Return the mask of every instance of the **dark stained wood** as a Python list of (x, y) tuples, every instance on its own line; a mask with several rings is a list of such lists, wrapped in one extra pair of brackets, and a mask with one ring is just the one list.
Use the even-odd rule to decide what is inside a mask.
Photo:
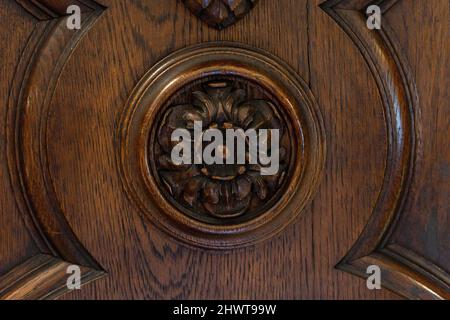
[(0, 223), (2, 227), (0, 234), (0, 274), (4, 274), (33, 255), (39, 252), (25, 226), (21, 217), (20, 212), (15, 203), (15, 199), (9, 177), (6, 144), (6, 131), (3, 127), (6, 122), (7, 116), (7, 106), (10, 93), (10, 87), (13, 80), (18, 58), (26, 45), (26, 40), (31, 34), (33, 27), (33, 21), (25, 15), (23, 9), (14, 2), (6, 1), (1, 4), (0, 17), (2, 21), (11, 20), (8, 28), (2, 28), (0, 35), (0, 40), (2, 44), (0, 47), (0, 55), (2, 62), (0, 65), (0, 71), (3, 76), (0, 82), (0, 120), (3, 125), (0, 132)]
[[(23, 263), (17, 266), (8, 273), (2, 276), (0, 280), (0, 300), (29, 300), (54, 299), (67, 292), (67, 271), (71, 263), (67, 262), (45, 254), (37, 254)], [(87, 283), (100, 277), (104, 274), (97, 272), (85, 267), (80, 267), (81, 277), (81, 283)]]
[(198, 18), (203, 20), (207, 24), (220, 30), (225, 28), (235, 23), (249, 13), (258, 0), (205, 0), (183, 0), (185, 4)]
[[(385, 108), (388, 135), (388, 159), (386, 167), (386, 177), (371, 218), (360, 238), (339, 264), (338, 268), (364, 276), (369, 265), (376, 264), (380, 266), (384, 274), (398, 273), (396, 277), (390, 276), (385, 282), (385, 286), (410, 298), (442, 299), (447, 297), (450, 290), (448, 276), (437, 267), (425, 262), (422, 257), (409, 254), (407, 249), (395, 243), (391, 244), (390, 236), (393, 229), (398, 228), (397, 219), (409, 210), (403, 205), (412, 194), (411, 190), (417, 163), (420, 159), (421, 137), (420, 127), (421, 123), (419, 103), (415, 84), (404, 56), (395, 41), (394, 35), (386, 24), (378, 33), (371, 32), (366, 25), (366, 16), (360, 11), (364, 9), (358, 1), (334, 1), (321, 5), (350, 35), (366, 58), (378, 84)], [(386, 14), (396, 1), (392, 0), (382, 3), (382, 14)]]
[[(185, 242), (211, 249), (230, 249), (256, 243), (269, 238), (278, 233), (296, 217), (309, 202), (317, 188), (322, 173), (325, 153), (325, 145), (322, 121), (318, 107), (306, 83), (296, 76), (284, 63), (268, 53), (237, 44), (214, 42), (185, 48), (176, 52), (159, 62), (146, 74), (133, 91), (126, 105), (118, 126), (120, 130), (117, 144), (119, 148), (120, 159), (118, 165), (123, 176), (123, 181), (132, 202), (136, 203), (147, 216), (164, 230)], [(291, 159), (285, 185), (278, 188), (280, 192), (278, 201), (250, 204), (255, 211), (243, 219), (237, 218), (225, 223), (217, 218), (221, 213), (222, 207), (211, 208), (209, 212), (215, 214), (217, 219), (206, 219), (200, 207), (187, 213), (176, 199), (168, 200), (166, 189), (168, 182), (164, 185), (158, 181), (158, 172), (164, 172), (162, 168), (156, 168), (159, 161), (148, 155), (159, 145), (157, 138), (163, 139), (171, 137), (171, 132), (157, 132), (159, 126), (164, 125), (164, 108), (178, 91), (187, 89), (194, 80), (208, 80), (210, 74), (223, 75), (231, 74), (248, 84), (252, 82), (272, 95), (279, 103), (270, 107), (273, 113), (284, 114), (289, 132), (283, 144), (291, 149)], [(259, 171), (250, 190), (257, 196), (261, 191), (260, 186), (277, 175), (264, 177)], [(266, 100), (260, 100), (250, 109), (261, 114), (268, 105)], [(193, 108), (185, 104), (181, 111), (201, 111), (201, 106), (197, 102)], [(178, 115), (172, 118), (182, 126), (184, 115)], [(204, 101), (213, 113), (214, 101), (208, 102)], [(171, 189), (178, 188), (172, 182)], [(231, 187), (222, 183), (222, 187)], [(194, 181), (189, 176), (187, 180)]]
[[(286, 191), (287, 180), (293, 180), (289, 171), (294, 167), (290, 162), (302, 162), (294, 156), (291, 161), (291, 146), (303, 145), (294, 140), (297, 135), (290, 129), (291, 124), (286, 121), (286, 116), (280, 115), (279, 103), (271, 98), (257, 99), (244, 87), (250, 85), (249, 80), (219, 77), (207, 78), (196, 88), (184, 88), (186, 98), (179, 104), (168, 103), (158, 122), (159, 127), (152, 131), (154, 142), (150, 142), (148, 157), (149, 167), (154, 167), (154, 175), (158, 180), (159, 189), (166, 191), (166, 197), (176, 205), (180, 206), (184, 213), (215, 224), (231, 224), (236, 220), (245, 221), (263, 213), (273, 206)], [(177, 143), (169, 139), (176, 128), (190, 129), (194, 128), (194, 121), (201, 122), (208, 129), (219, 130), (224, 135), (227, 130), (239, 131), (258, 128), (278, 130), (283, 136), (280, 140), (285, 143), (281, 146), (284, 151), (279, 159), (281, 168), (276, 174), (260, 177), (263, 166), (260, 162), (253, 164), (245, 163), (233, 165), (226, 165), (227, 156), (231, 156), (235, 159), (238, 151), (236, 147), (230, 152), (224, 147), (222, 164), (196, 165), (191, 154), (190, 164), (176, 166), (173, 162), (169, 152)], [(249, 150), (248, 141), (242, 155)], [(201, 153), (207, 144), (203, 143)], [(191, 100), (186, 99), (191, 94)], [(200, 110), (194, 105), (201, 106)]]
[[(431, 21), (447, 21), (450, 17), (450, 3), (446, 1), (438, 1), (435, 6), (440, 8), (439, 11), (423, 2), (415, 3), (414, 10), (407, 10), (404, 2), (400, 3), (389, 12), (386, 16), (387, 21), (397, 36), (396, 38), (413, 72), (413, 78), (419, 94), (420, 119), (417, 130), (420, 135), (415, 179), (412, 188), (412, 196), (408, 197), (405, 211), (409, 213), (402, 216), (392, 237), (390, 245), (399, 245), (425, 260), (448, 271), (450, 266), (450, 243), (449, 239), (450, 229), (449, 223), (450, 205), (449, 195), (450, 191), (449, 175), (450, 155), (449, 151), (450, 131), (450, 93), (448, 89), (450, 85), (450, 73), (448, 64), (450, 60), (450, 31), (447, 23), (425, 23)], [(401, 37), (405, 32), (417, 34), (414, 38)], [(421, 27), (414, 20), (419, 19)]]
[[(222, 30), (216, 30), (191, 13), (182, 0), (78, 0), (83, 10), (83, 28), (77, 32), (65, 29), (64, 9), (71, 1), (16, 0), (0, 2), (0, 33), (1, 45), (0, 118), (3, 128), (0, 133), (0, 298), (123, 299), (350, 299), (449, 298), (449, 179), (450, 153), (448, 148), (449, 86), (449, 5), (448, 0), (380, 1), (383, 11), (382, 31), (370, 31), (365, 28), (364, 9), (370, 0), (338, 0), (262, 0), (240, 20)], [(139, 204), (132, 200), (121, 176), (119, 139), (123, 112), (140, 80), (159, 61), (177, 50), (211, 41), (238, 42), (276, 56), (294, 70), (310, 89), (323, 119), (325, 162), (320, 183), (310, 202), (298, 217), (276, 235), (262, 242), (241, 248), (220, 250), (184, 244), (160, 229)], [(65, 268), (72, 263), (82, 265), (86, 283), (80, 291), (64, 292)], [(362, 276), (366, 267), (374, 263), (382, 266), (382, 290), (369, 291), (364, 280), (337, 268)]]

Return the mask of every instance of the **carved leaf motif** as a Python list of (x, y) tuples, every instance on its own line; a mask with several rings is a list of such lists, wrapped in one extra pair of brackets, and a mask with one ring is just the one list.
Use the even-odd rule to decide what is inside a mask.
[(220, 30), (225, 28), (233, 24), (250, 12), (257, 2), (259, 0), (183, 0), (184, 4), (189, 8), (192, 13), (209, 25)]
[[(272, 176), (261, 176), (262, 166), (253, 164), (207, 165), (202, 164), (184, 165), (177, 165), (173, 164), (170, 156), (171, 150), (177, 142), (169, 141), (173, 131), (182, 128), (193, 131), (193, 121), (202, 121), (203, 129), (214, 128), (224, 131), (228, 129), (279, 129), (281, 137), (286, 131), (284, 126), (276, 113), (274, 104), (266, 100), (248, 100), (246, 90), (235, 88), (233, 81), (218, 81), (206, 83), (203, 87), (203, 91), (193, 91), (191, 104), (174, 105), (168, 108), (163, 115), (158, 132), (158, 158), (157, 170), (166, 189), (174, 200), (183, 207), (193, 211), (220, 218), (233, 218), (243, 215), (252, 210), (251, 206), (260, 201), (269, 201), (279, 188), (285, 174), (288, 159), (286, 149), (282, 146), (280, 150), (280, 169), (278, 173)], [(272, 139), (267, 135), (266, 140)], [(247, 160), (250, 155), (246, 154)]]

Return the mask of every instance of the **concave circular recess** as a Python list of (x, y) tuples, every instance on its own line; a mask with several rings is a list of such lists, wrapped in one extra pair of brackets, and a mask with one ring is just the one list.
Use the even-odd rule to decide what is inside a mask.
[[(321, 117), (314, 99), (307, 85), (285, 63), (268, 53), (235, 43), (206, 43), (175, 52), (158, 63), (147, 73), (134, 90), (122, 115), (119, 136), (120, 157), (119, 162), (125, 187), (130, 197), (153, 223), (176, 238), (188, 244), (217, 249), (233, 248), (251, 244), (268, 238), (279, 232), (301, 212), (316, 190), (324, 162), (325, 144)], [(193, 124), (199, 120), (202, 124), (202, 130), (215, 129), (225, 134), (228, 129), (241, 130), (255, 129), (278, 130), (280, 143), (279, 154), (279, 170), (269, 175), (261, 175), (261, 164), (218, 164), (208, 165), (204, 163), (175, 165), (171, 157), (171, 151), (177, 143), (170, 140), (174, 129), (185, 129), (193, 134)], [(219, 149), (224, 157), (229, 148), (225, 143)], [(209, 143), (201, 142), (200, 150), (204, 150)], [(266, 141), (270, 149), (272, 131)]]
[[(292, 177), (296, 160), (300, 166), (303, 159), (294, 157), (297, 149), (303, 149), (303, 139), (301, 135), (297, 136), (289, 117), (274, 97), (256, 84), (242, 77), (217, 75), (203, 78), (181, 88), (161, 109), (150, 132), (148, 150), (148, 164), (154, 179), (165, 198), (183, 213), (197, 220), (216, 225), (231, 225), (248, 221), (269, 210), (283, 195)], [(176, 129), (185, 129), (194, 137), (194, 121), (201, 122), (203, 130), (212, 129), (218, 130), (222, 135), (222, 164), (193, 163), (193, 153), (188, 164), (174, 165), (170, 153), (178, 143), (171, 141), (171, 137)], [(226, 139), (227, 130), (244, 137), (246, 132), (258, 133), (260, 129), (277, 130), (280, 143), (277, 160), (279, 169), (274, 174), (262, 175), (261, 171), (264, 167), (259, 163), (250, 163), (250, 139), (245, 139), (245, 163), (232, 162), (226, 165), (226, 155), (233, 153), (234, 161), (238, 155), (237, 144), (227, 148)], [(203, 142), (200, 151), (204, 152), (210, 142)], [(271, 141), (267, 133), (267, 144), (270, 150)], [(192, 142), (189, 149), (193, 149)]]

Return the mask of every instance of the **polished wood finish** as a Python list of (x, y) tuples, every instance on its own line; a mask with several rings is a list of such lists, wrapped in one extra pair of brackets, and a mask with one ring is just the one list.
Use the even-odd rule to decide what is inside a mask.
[[(450, 153), (448, 148), (449, 134), (449, 4), (447, 0), (425, 1), (387, 0), (375, 2), (382, 8), (382, 30), (367, 30), (365, 10), (372, 0), (262, 0), (221, 31), (210, 27), (203, 14), (196, 18), (187, 1), (175, 0), (62, 0), (9, 0), (0, 2), (1, 45), (0, 118), (4, 127), (0, 132), (0, 299), (60, 298), (64, 299), (257, 298), (278, 298), (449, 299), (449, 179)], [(286, 84), (282, 101), (296, 100), (312, 114), (302, 119), (304, 127), (315, 128), (310, 153), (318, 160), (304, 170), (310, 180), (305, 189), (293, 187), (289, 192), (305, 193), (300, 203), (290, 203), (291, 209), (273, 217), (285, 217), (275, 224), (264, 222), (264, 236), (252, 229), (237, 239), (238, 229), (205, 239), (196, 223), (168, 205), (166, 211), (184, 221), (180, 224), (161, 210), (162, 201), (149, 191), (149, 180), (142, 180), (138, 197), (130, 190), (143, 178), (142, 162), (150, 159), (142, 142), (124, 150), (127, 124), (148, 139), (151, 116), (134, 125), (129, 114), (139, 115), (148, 105), (139, 105), (140, 88), (157, 72), (178, 84), (171, 94), (161, 90), (152, 103), (163, 106), (192, 74), (192, 69), (173, 71), (163, 63), (177, 60), (177, 52), (192, 52), (190, 48), (215, 48), (243, 46), (258, 55), (243, 60), (246, 77), (266, 74), (265, 83), (283, 83), (280, 79), (299, 78), (296, 92)], [(82, 265), (83, 289), (68, 293), (64, 285), (68, 264)], [(364, 280), (352, 275), (367, 276), (365, 270), (371, 263), (381, 266), (383, 290), (368, 291)], [(81, 30), (68, 30), (65, 26), (65, 10), (69, 4), (79, 4), (83, 13)], [(275, 74), (269, 62), (251, 74), (246, 68), (257, 61), (279, 61), (284, 66)], [(216, 58), (216, 72), (225, 73), (233, 64)], [(126, 159), (135, 152), (140, 162), (134, 164)], [(210, 12), (217, 19), (226, 18), (221, 11)], [(198, 63), (213, 59), (208, 51)], [(158, 93), (158, 87), (149, 87), (148, 92)], [(132, 105), (142, 106), (130, 114)], [(128, 173), (137, 179), (126, 179)]]
[[(360, 275), (364, 275), (369, 265), (380, 265), (385, 274), (399, 273), (395, 276), (391, 276), (385, 285), (410, 298), (420, 297), (441, 299), (448, 296), (450, 288), (447, 276), (442, 277), (439, 268), (430, 263), (426, 267), (421, 258), (403, 254), (407, 249), (390, 241), (390, 234), (396, 226), (396, 221), (405, 210), (404, 205), (413, 181), (413, 176), (420, 145), (420, 115), (418, 107), (419, 101), (412, 76), (398, 47), (388, 26), (384, 26), (378, 34), (374, 35), (366, 26), (365, 16), (361, 14), (365, 7), (358, 1), (329, 1), (321, 6), (338, 21), (354, 40), (366, 58), (378, 83), (386, 110), (385, 114), (388, 121), (388, 160), (386, 170), (386, 177), (371, 219), (357, 242), (339, 264), (339, 268)], [(391, 0), (380, 3), (384, 16), (396, 1)], [(424, 276), (425, 279), (417, 280)]]
[[(59, 259), (49, 255), (42, 254), (38, 254), (16, 267), (8, 273), (2, 276), (0, 280), (0, 300), (31, 300), (54, 299), (67, 292), (67, 279), (68, 275), (67, 270), (71, 263)], [(103, 276), (103, 274), (89, 268), (81, 267), (81, 282), (87, 283)]]
[[(240, 247), (256, 243), (269, 238), (282, 231), (302, 210), (310, 201), (316, 191), (322, 174), (326, 147), (324, 137), (322, 119), (315, 100), (306, 83), (281, 61), (268, 53), (238, 44), (213, 42), (185, 48), (170, 55), (158, 63), (146, 74), (133, 91), (120, 120), (117, 145), (120, 147), (117, 152), (120, 156), (118, 167), (121, 168), (124, 184), (131, 199), (153, 221), (175, 237), (187, 243), (211, 249), (227, 249)], [(289, 144), (292, 151), (289, 173), (277, 201), (257, 204), (261, 212), (257, 211), (247, 219), (236, 219), (226, 223), (218, 223), (217, 219), (204, 219), (199, 208), (196, 213), (186, 212), (186, 208), (179, 207), (180, 202), (168, 201), (164, 186), (156, 175), (163, 170), (156, 168), (158, 160), (153, 157), (148, 158), (158, 143), (155, 139), (169, 137), (170, 133), (156, 133), (151, 131), (164, 124), (161, 117), (170, 101), (179, 91), (195, 81), (224, 76), (231, 75), (248, 83), (253, 82), (272, 95), (280, 103), (273, 111), (283, 112), (289, 124), (290, 140), (284, 144)], [(256, 195), (261, 192), (254, 183), (251, 191)], [(217, 216), (221, 214), (221, 208), (210, 209)], [(264, 180), (262, 176), (259, 172), (257, 176), (261, 184)], [(182, 109), (187, 112), (195, 110), (186, 106)], [(175, 119), (182, 120), (184, 116), (180, 116)], [(261, 104), (257, 110), (263, 111)]]
[(258, 0), (183, 0), (185, 4), (192, 12), (195, 15), (209, 25), (220, 30), (225, 28), (235, 23), (249, 13)]
[[(219, 225), (236, 223), (254, 218), (270, 209), (286, 191), (287, 180), (292, 180), (291, 172), (295, 162), (300, 163), (302, 159), (297, 159), (297, 153), (291, 151), (291, 147), (298, 146), (303, 150), (303, 141), (297, 142), (296, 133), (288, 121), (289, 117), (280, 113), (281, 109), (278, 102), (258, 86), (251, 91), (252, 83), (245, 79), (219, 75), (204, 78), (196, 86), (180, 89), (185, 92), (173, 95), (186, 97), (180, 104), (169, 101), (166, 109), (162, 111), (157, 122), (159, 126), (151, 132), (148, 159), (148, 165), (153, 171), (152, 175), (158, 182), (158, 189), (164, 192), (167, 199), (177, 206), (186, 214), (203, 221)], [(222, 135), (221, 163), (211, 164), (196, 164), (192, 152), (188, 164), (175, 165), (171, 158), (171, 151), (180, 142), (170, 139), (176, 129), (184, 129), (191, 133), (197, 123), (201, 123), (200, 130), (218, 130)], [(256, 155), (253, 163), (249, 163), (250, 147), (258, 148), (257, 134), (260, 129), (277, 131), (281, 135), (278, 139), (282, 144), (278, 153), (279, 170), (274, 174), (262, 176), (261, 171), (265, 168)], [(227, 147), (225, 135), (230, 129), (244, 139), (243, 163), (237, 163), (238, 147)], [(245, 135), (246, 130), (254, 130), (256, 144), (252, 145)], [(194, 141), (190, 146), (190, 150), (199, 143), (201, 153), (205, 152), (206, 142), (200, 143)], [(264, 138), (266, 146), (271, 147), (270, 137), (268, 133)], [(233, 157), (235, 165), (226, 164), (229, 156)], [(262, 99), (252, 95), (252, 91), (260, 92)]]

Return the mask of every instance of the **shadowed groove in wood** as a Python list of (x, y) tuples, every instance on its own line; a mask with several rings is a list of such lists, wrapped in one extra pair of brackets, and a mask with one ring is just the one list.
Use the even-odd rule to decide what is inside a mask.
[[(260, 86), (252, 85), (247, 80), (216, 75), (203, 81), (195, 86), (181, 89), (175, 96), (184, 96), (180, 104), (169, 103), (157, 121), (158, 128), (151, 133), (157, 135), (149, 150), (149, 164), (165, 196), (187, 214), (195, 218), (216, 224), (230, 224), (249, 219), (265, 212), (283, 195), (287, 182), (290, 178), (291, 146), (295, 145), (292, 127), (278, 102), (263, 90)], [(276, 151), (278, 168), (276, 173), (263, 176), (261, 172), (265, 166), (260, 163), (249, 163), (251, 146), (245, 137), (244, 163), (237, 163), (237, 156), (238, 149), (232, 146), (234, 163), (226, 163), (227, 153), (223, 154), (223, 163), (212, 165), (190, 163), (177, 166), (172, 161), (170, 152), (175, 143), (169, 139), (176, 128), (190, 130), (194, 127), (194, 121), (200, 121), (205, 128), (213, 128), (224, 133), (230, 129), (237, 132), (240, 138), (249, 130), (254, 130), (255, 134), (261, 129), (269, 130), (274, 129), (279, 132), (278, 143), (280, 151)], [(265, 142), (270, 146), (270, 141)], [(192, 119), (186, 121), (180, 119)], [(252, 146), (257, 149), (258, 145)]]
[[(8, 273), (0, 278), (0, 300), (33, 300), (54, 299), (68, 291), (67, 284), (67, 277), (68, 279), (67, 268), (72, 264), (48, 255), (41, 254), (33, 257), (16, 267)], [(85, 285), (92, 281), (103, 276), (103, 272), (98, 272), (92, 269), (84, 267), (80, 267), (80, 271), (81, 277), (80, 281), (81, 285)]]
[(182, 0), (192, 13), (204, 22), (210, 26), (221, 30), (232, 25), (249, 13), (259, 0)]
[(404, 204), (412, 183), (420, 133), (416, 126), (420, 120), (416, 87), (404, 58), (392, 40), (392, 32), (386, 24), (378, 31), (370, 31), (366, 25), (365, 8), (373, 3), (379, 5), (385, 14), (399, 0), (371, 1), (349, 0), (331, 0), (320, 5), (349, 35), (358, 47), (365, 58), (378, 84), (385, 106), (385, 112), (388, 123), (389, 152), (384, 185), (372, 216), (359, 239), (336, 267), (363, 277), (367, 277), (366, 268), (371, 264), (377, 264), (381, 266), (384, 274), (388, 275), (383, 282), (384, 286), (409, 298), (438, 299), (450, 299), (450, 276), (430, 263), (425, 263), (424, 258), (415, 256), (407, 258), (402, 255), (407, 250), (396, 246), (388, 246), (389, 237), (399, 218), (404, 212)]
[[(281, 60), (267, 52), (248, 46), (231, 42), (208, 42), (179, 50), (161, 60), (149, 70), (132, 92), (122, 114), (117, 134), (117, 158), (125, 188), (129, 197), (155, 225), (186, 244), (213, 250), (226, 250), (247, 246), (269, 239), (279, 233), (299, 215), (312, 198), (321, 180), (326, 149), (322, 118), (316, 100), (303, 79)], [(248, 82), (252, 81), (269, 93), (278, 101), (292, 128), (290, 133), (292, 153), (291, 157), (300, 161), (291, 160), (292, 168), (289, 180), (279, 200), (260, 214), (245, 220), (238, 220), (229, 224), (212, 224), (186, 215), (164, 197), (159, 184), (153, 175), (149, 174), (151, 166), (157, 164), (156, 160), (148, 161), (148, 150), (156, 144), (156, 134), (149, 133), (157, 127), (157, 118), (161, 109), (174, 94), (191, 82), (204, 79), (205, 75), (223, 76), (230, 75)]]
[[(11, 179), (18, 205), (23, 213), (24, 220), (33, 238), (43, 254), (31, 258), (28, 262), (13, 269), (0, 280), (1, 297), (15, 299), (55, 297), (67, 291), (65, 284), (66, 274), (62, 267), (71, 263), (82, 266), (85, 272), (84, 279), (88, 281), (105, 275), (102, 268), (78, 241), (57, 205), (45, 169), (40, 166), (46, 163), (46, 155), (42, 145), (43, 134), (41, 130), (45, 128), (46, 112), (48, 112), (48, 104), (53, 94), (59, 77), (66, 63), (78, 43), (105, 9), (94, 1), (86, 0), (77, 2), (83, 9), (82, 29), (74, 32), (67, 30), (64, 8), (68, 5), (68, 1), (34, 1), (16, 0), (19, 4), (37, 19), (32, 36), (20, 59), (10, 96), (9, 105), (7, 144)], [(24, 277), (17, 278), (18, 284), (7, 286), (9, 279), (13, 279), (21, 272), (25, 273)], [(39, 91), (37, 87), (45, 84), (46, 90)], [(64, 286), (60, 283), (64, 280)]]
[[(386, 102), (370, 64), (349, 36), (318, 6), (325, 0), (263, 0), (243, 19), (229, 28), (217, 30), (196, 18), (180, 0), (98, 0), (109, 8), (75, 50), (61, 73), (53, 96), (48, 98), (48, 120), (37, 121), (46, 128), (40, 140), (47, 153), (41, 167), (49, 170), (47, 186), (53, 187), (55, 198), (68, 224), (83, 245), (108, 272), (109, 276), (65, 294), (64, 299), (397, 299), (396, 291), (405, 296), (431, 297), (430, 291), (419, 283), (428, 284), (433, 277), (443, 282), (450, 267), (446, 246), (448, 230), (448, 172), (450, 157), (447, 146), (448, 134), (449, 69), (445, 62), (448, 57), (448, 0), (433, 0), (374, 2), (391, 9), (383, 16), (383, 24), (393, 28), (396, 38), (389, 38), (406, 55), (420, 98), (420, 116), (415, 115), (417, 136), (415, 172), (403, 212), (386, 244), (379, 253), (353, 262), (363, 272), (366, 264), (379, 263), (388, 283), (397, 283), (392, 289), (368, 290), (364, 280), (333, 268), (356, 241), (369, 219), (383, 185), (386, 164), (391, 154)], [(117, 153), (114, 137), (120, 114), (130, 93), (145, 72), (170, 53), (189, 46), (211, 41), (228, 41), (239, 42), (274, 54), (289, 65), (310, 84), (323, 117), (328, 149), (323, 179), (313, 200), (303, 213), (277, 236), (256, 245), (220, 253), (186, 246), (154, 227), (127, 196), (123, 188), (115, 157)], [(1, 47), (3, 79), (0, 83), (1, 100), (0, 119), (5, 126), (0, 131), (0, 214), (3, 227), (0, 233), (0, 255), (2, 274), (43, 251), (57, 259), (41, 235), (34, 232), (41, 249), (34, 244), (21, 220), (28, 207), (14, 198), (24, 189), (15, 181), (9, 180), (13, 148), (3, 142), (11, 141), (11, 127), (15, 122), (7, 119), (9, 89), (13, 83), (12, 94), (17, 97), (21, 84), (13, 80), (13, 74), (25, 73), (24, 62), (16, 68), (28, 38), (30, 51), (35, 48), (45, 27), (44, 23), (31, 35), (36, 20), (52, 22), (51, 13), (24, 11), (16, 1), (0, 1), (0, 15), (5, 22), (1, 37), (9, 44)], [(358, 24), (362, 25), (364, 8), (340, 1), (340, 11), (359, 11)], [(45, 95), (49, 81), (35, 88)], [(44, 46), (53, 47), (64, 37), (53, 37), (52, 43)], [(386, 65), (392, 66), (392, 55), (386, 55)], [(25, 52), (23, 61), (30, 61), (31, 52)], [(413, 265), (419, 265), (422, 270), (412, 273)], [(34, 229), (34, 222), (30, 216), (29, 230)], [(65, 11), (54, 6), (52, 12)], [(35, 0), (43, 4), (50, 0)], [(436, 291), (442, 297), (446, 292)]]

